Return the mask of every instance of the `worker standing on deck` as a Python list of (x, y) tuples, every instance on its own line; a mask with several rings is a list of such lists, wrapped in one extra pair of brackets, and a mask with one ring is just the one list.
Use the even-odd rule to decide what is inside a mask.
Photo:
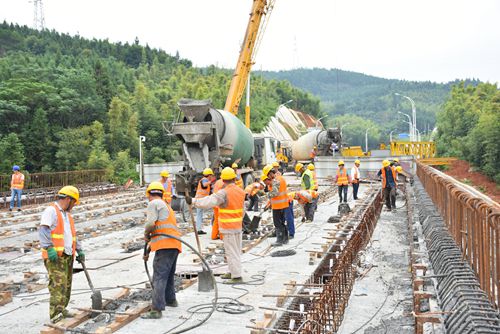
[(79, 204), (79, 192), (77, 188), (72, 186), (65, 186), (59, 190), (56, 201), (46, 208), (42, 214), (39, 231), (40, 244), (42, 257), (49, 276), (50, 309), (49, 313), (51, 322), (55, 323), (64, 318), (74, 316), (66, 308), (70, 300), (74, 257), (79, 262), (85, 261), (85, 256), (80, 243), (77, 239), (74, 222), (70, 212), (75, 205)]
[(282, 176), (278, 176), (277, 177), (272, 165), (266, 165), (263, 169), (261, 178), (267, 186), (269, 191), (268, 196), (270, 200), (271, 207), (273, 214), (273, 222), (275, 227), (277, 240), (272, 246), (278, 247), (288, 243), (288, 231), (285, 224), (285, 212), (289, 205), (287, 193), (287, 185), (285, 180)]
[[(311, 172), (313, 183), (312, 191), (313, 190), (317, 192), (319, 188), (319, 185), (315, 168), (314, 164), (310, 163), (309, 165), (308, 163), (307, 169), (311, 171)], [(313, 203), (314, 211), (318, 210), (317, 209), (317, 205), (319, 197), (317, 195), (314, 199), (313, 197)]]
[(244, 184), (243, 180), (241, 176), (242, 175), (238, 173), (238, 165), (237, 163), (233, 163), (231, 168), (234, 170), (237, 176), (236, 177), (235, 184), (241, 188), (242, 189), (244, 189)]
[(314, 146), (310, 153), (310, 158), (312, 163), (314, 162), (318, 152), (317, 151), (317, 147), (315, 144)]
[[(182, 250), (182, 246), (180, 241), (162, 234), (167, 234), (175, 237), (180, 238), (181, 234), (177, 226), (175, 213), (169, 205), (163, 200), (164, 188), (162, 184), (158, 182), (153, 182), (147, 187), (146, 194), (149, 201), (147, 209), (147, 215), (144, 233), (145, 240), (149, 243), (150, 249), (155, 252), (153, 264), (153, 286), (152, 307), (151, 311), (143, 315), (142, 318), (149, 319), (158, 319), (162, 317), (162, 312), (166, 306), (173, 307), (178, 307), (175, 292), (175, 282), (174, 277), (178, 255)], [(148, 260), (149, 255), (145, 255), (144, 260)]]
[(350, 172), (353, 191), (353, 196), (354, 200), (358, 200), (358, 194), (360, 179), (360, 173), (359, 168), (360, 164), (360, 160), (355, 160), (354, 165), (351, 169), (351, 174)]
[(172, 181), (169, 177), (169, 173), (167, 170), (163, 170), (162, 172), (161, 170), (160, 177), (161, 177), (160, 182), (163, 186), (164, 187), (163, 200), (170, 205), (172, 201), (172, 197), (175, 193), (175, 191), (174, 186)]
[[(222, 239), (223, 238), (221, 234), (220, 234), (218, 222), (218, 216), (219, 214), (218, 207), (214, 207), (213, 210), (214, 213), (213, 216), (212, 226), (211, 237), (212, 240)], [(220, 177), (214, 184), (212, 188), (213, 189), (212, 193), (214, 194), (221, 190), (224, 186), (224, 182)]]
[(288, 208), (285, 209), (285, 218), (287, 229), (288, 229), (289, 239), (293, 239), (294, 237), (295, 232), (294, 215), (294, 204), (295, 192), (291, 192), (287, 194), (288, 198)]
[(391, 163), (390, 161), (390, 166), (396, 168), (394, 167), (400, 166), (399, 160), (398, 158), (394, 158), (392, 161)]
[(282, 174), (279, 169), (280, 165), (278, 162), (273, 162), (272, 165), (275, 172), (275, 175), (278, 176), (282, 176)]
[(13, 173), (11, 179), (11, 187), (10, 185), (11, 193), (11, 199), (10, 204), (9, 211), (12, 211), (14, 207), (16, 196), (17, 198), (17, 203), (18, 211), (21, 211), (21, 201), (22, 193), (24, 186), (24, 182), (25, 178), (24, 176), (20, 171), (20, 167), (14, 164), (13, 169)]
[(376, 175), (382, 178), (383, 199), (384, 198), (388, 211), (395, 210), (396, 209), (395, 204), (395, 193), (397, 184), (396, 177), (396, 173), (395, 168), (391, 167), (389, 160), (383, 160), (382, 167)]
[(221, 178), (224, 183), (223, 188), (216, 193), (206, 197), (193, 199), (186, 197), (188, 204), (192, 204), (198, 208), (209, 208), (218, 207), (218, 221), (219, 229), (223, 237), (225, 252), (230, 272), (222, 276), (223, 279), (231, 279), (231, 283), (237, 283), (242, 281), (241, 255), (242, 241), (242, 231), (244, 212), (244, 208), (245, 192), (235, 184), (236, 174), (232, 168), (226, 167), (221, 171)]
[(264, 188), (263, 184), (259, 182), (255, 182), (245, 187), (245, 192), (249, 200), (249, 204), (247, 208), (247, 211), (251, 211), (258, 212), (259, 210), (258, 205), (259, 207), (259, 192), (263, 192)]
[[(211, 185), (215, 182), (216, 178), (211, 168), (206, 168), (203, 172), (203, 177), (198, 183), (195, 198), (203, 198), (209, 196), (211, 192)], [(203, 224), (202, 226), (203, 220), (204, 210), (200, 208), (196, 208), (196, 226), (198, 234), (207, 234), (203, 229)]]
[(344, 162), (344, 161), (339, 159), (337, 172), (335, 180), (338, 188), (339, 200), (339, 204), (343, 202), (347, 204), (347, 201), (348, 187), (351, 182), (350, 178), (350, 174), (345, 167)]

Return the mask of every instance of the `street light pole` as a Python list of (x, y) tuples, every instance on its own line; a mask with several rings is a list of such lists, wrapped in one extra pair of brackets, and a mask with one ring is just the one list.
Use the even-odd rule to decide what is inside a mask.
[(350, 124), (348, 121), (346, 124), (345, 122), (345, 124), (341, 126), (340, 131), (341, 139), (343, 136), (343, 128)]
[(403, 97), (409, 100), (411, 104), (412, 108), (412, 121), (414, 137), (416, 137), (416, 108), (414, 100), (407, 96), (397, 93), (395, 93), (395, 95)]
[(142, 142), (145, 142), (146, 138), (145, 136), (139, 136), (139, 156), (140, 162), (139, 166), (140, 178), (140, 186), (142, 187), (144, 184), (143, 176), (144, 172), (144, 168), (142, 150)]
[(404, 115), (409, 118), (408, 119), (407, 123), (409, 124), (409, 131), (410, 141), (415, 141), (413, 128), (411, 120), (411, 117), (407, 114), (403, 113), (399, 111), (397, 112), (400, 114)]
[(393, 141), (392, 134), (395, 130), (395, 129), (391, 131), (390, 132), (390, 142), (392, 142)]
[(281, 107), (284, 106), (289, 103), (293, 102), (293, 99), (291, 99), (287, 101), (286, 102), (279, 105), (278, 105), (277, 109), (276, 116), (279, 116), (277, 115)]
[(374, 127), (370, 127), (366, 129), (365, 134), (365, 152), (368, 152), (368, 131)]

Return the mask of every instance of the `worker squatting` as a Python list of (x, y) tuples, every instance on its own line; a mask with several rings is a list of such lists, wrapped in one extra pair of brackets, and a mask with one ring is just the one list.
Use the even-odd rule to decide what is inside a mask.
[[(260, 179), (243, 189), (243, 182), (237, 172), (237, 164), (223, 169), (218, 181), (210, 168), (205, 169), (197, 187), (195, 198), (185, 195), (186, 204), (194, 206), (197, 210), (196, 226), (199, 234), (204, 233), (202, 226), (203, 210), (214, 209), (214, 218), (211, 238), (223, 240), (229, 271), (220, 277), (234, 283), (243, 282), (241, 260), (243, 222), (245, 215), (245, 200), (248, 199), (247, 211), (259, 211), (259, 195), (267, 194), (268, 200), (259, 215), (265, 210), (272, 210), (272, 216), (276, 234), (276, 241), (273, 246), (278, 247), (288, 243), (295, 233), (293, 207), (294, 199), (302, 206), (304, 214), (303, 221), (310, 224), (314, 219), (318, 198), (318, 182), (313, 164), (304, 165), (300, 162), (294, 167), (301, 180), (301, 190), (289, 193), (287, 184), (279, 169), (279, 163), (264, 166)], [(73, 264), (75, 259), (83, 264), (85, 260), (85, 255), (76, 233), (74, 220), (71, 215), (72, 208), (79, 203), (80, 194), (75, 186), (65, 186), (58, 191), (56, 201), (48, 206), (42, 214), (39, 232), (42, 255), (49, 277), (50, 306), (49, 311), (51, 322), (55, 323), (64, 318), (75, 316), (67, 308), (71, 294)], [(141, 316), (146, 319), (159, 319), (166, 307), (177, 307), (174, 280), (178, 255), (182, 252), (181, 232), (177, 225), (175, 214), (170, 205), (176, 191), (167, 171), (161, 171), (159, 181), (149, 184), (146, 191), (148, 202), (144, 238), (148, 245), (148, 250), (155, 252), (153, 263), (153, 289), (151, 310)], [(347, 202), (347, 188), (350, 183), (353, 187), (353, 198), (357, 199), (360, 177), (359, 169), (360, 161), (356, 159), (355, 166), (349, 171), (345, 170), (344, 161), (339, 161), (335, 181), (338, 186), (340, 202)], [(386, 159), (379, 173), (382, 181), (383, 192), (388, 210), (395, 207), (394, 191), (397, 185), (397, 174), (402, 171), (396, 158), (392, 164)], [(13, 181), (17, 187), (20, 183), (19, 176), (13, 177)], [(143, 256), (146, 262), (149, 258), (149, 252)], [(14, 168), (14, 172), (19, 172), (19, 168)]]

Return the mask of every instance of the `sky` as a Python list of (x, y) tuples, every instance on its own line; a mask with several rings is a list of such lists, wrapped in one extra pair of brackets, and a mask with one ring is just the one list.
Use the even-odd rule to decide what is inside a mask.
[[(276, 0), (256, 59), (255, 70), (285, 70), (297, 68), (338, 68), (386, 78), (423, 81), (446, 82), (456, 79), (473, 78), (500, 84), (500, 1), (494, 0)], [(88, 38), (107, 39), (113, 42), (131, 42), (138, 36), (140, 44), (162, 49), (171, 54), (178, 51), (181, 57), (191, 60), (195, 66), (215, 65), (234, 69), (247, 24), (252, 0), (243, 0), (43, 0), (46, 28)], [(28, 0), (0, 0), (0, 20), (33, 26), (33, 3)]]

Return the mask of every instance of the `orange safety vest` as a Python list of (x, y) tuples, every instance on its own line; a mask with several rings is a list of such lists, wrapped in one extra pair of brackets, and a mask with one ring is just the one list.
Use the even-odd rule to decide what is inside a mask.
[[(303, 191), (299, 191), (296, 193), (298, 196), (298, 200), (299, 204), (302, 204), (311, 203), (313, 199), (318, 197), (318, 193), (316, 191), (312, 190), (301, 190)], [(304, 192), (305, 192), (311, 196), (310, 198), (305, 196)]]
[[(63, 255), (64, 249), (64, 221), (63, 216), (58, 206), (54, 203), (50, 205), (55, 208), (57, 217), (57, 224), (53, 231), (51, 231), (52, 244), (56, 251), (59, 257)], [(70, 213), (68, 211), (67, 214), (70, 223), (72, 238), (72, 255), (75, 256), (76, 248), (76, 231), (74, 225), (74, 221)], [(44, 259), (48, 259), (48, 254), (46, 249), (41, 250), (43, 260)]]
[(172, 201), (172, 181), (171, 179), (167, 179), (167, 182), (163, 183), (162, 182), (164, 189), (163, 195), (163, 199), (166, 203), (170, 204)]
[(243, 180), (241, 176), (242, 175), (238, 175), (235, 181), (235, 184), (242, 189), (244, 189), (244, 185)]
[[(214, 214), (212, 230), (211, 235), (211, 239), (214, 240), (219, 239), (217, 238), (223, 239), (223, 237), (219, 232), (219, 225), (218, 220), (219, 214), (218, 207), (214, 207), (213, 210)], [(215, 183), (213, 187), (213, 192), (214, 194), (221, 190), (224, 186), (224, 183), (222, 179), (218, 179)]]
[[(152, 233), (153, 235), (159, 233), (165, 233), (179, 238), (181, 237), (181, 233), (177, 226), (176, 222), (175, 213), (170, 206), (166, 206), (169, 212), (169, 215), (166, 220), (162, 221), (156, 221), (154, 229)], [(178, 249), (179, 253), (183, 252), (181, 242), (175, 239), (167, 237), (168, 236), (159, 235), (157, 236), (153, 236), (150, 243), (151, 249), (153, 251), (164, 249)]]
[(312, 175), (313, 183), (313, 188), (311, 189), (316, 190), (318, 190), (319, 185), (318, 182), (317, 178), (316, 173), (315, 171), (311, 171)]
[(242, 226), (244, 213), (244, 209), (245, 192), (235, 184), (228, 184), (224, 189), (226, 193), (227, 197), (227, 204), (225, 208), (219, 207), (219, 215), (218, 219), (220, 232), (224, 233), (228, 233), (230, 231), (242, 231)]
[(24, 175), (21, 173), (15, 173), (13, 174), (12, 175), (11, 184), (11, 188), (16, 189), (23, 189), (24, 187)]
[[(287, 186), (286, 182), (283, 177), (279, 176), (277, 178), (279, 182), (279, 188), (278, 195), (275, 197), (271, 198), (271, 208), (274, 210), (283, 209), (288, 207), (289, 205), (287, 191)], [(272, 185), (269, 187), (271, 192), (272, 189)]]
[[(385, 169), (386, 169), (385, 167), (381, 169), (382, 183), (382, 188), (386, 188), (386, 173)], [(397, 182), (396, 173), (395, 169), (391, 167), (388, 167), (391, 169), (394, 181), (396, 186), (397, 186)]]
[(355, 171), (353, 176), (352, 177), (352, 183), (357, 183), (360, 181), (356, 180), (359, 178), (359, 171), (357, 167), (355, 165), (354, 168), (353, 166), (354, 170)]
[(341, 175), (340, 170), (339, 168), (337, 171), (337, 185), (348, 185), (349, 183), (349, 182), (346, 169), (344, 168), (343, 167), (343, 172)]
[(210, 195), (210, 184), (207, 188), (203, 188), (202, 186), (202, 182), (205, 180), (209, 182), (208, 178), (204, 177), (199, 181), (197, 188), (195, 198), (202, 198)]
[(315, 158), (317, 154), (315, 150), (313, 149), (310, 153), (310, 158), (313, 159)]
[(245, 191), (248, 195), (253, 196), (261, 189), (261, 187), (260, 183), (256, 182), (253, 183), (249, 185), (245, 188)]

